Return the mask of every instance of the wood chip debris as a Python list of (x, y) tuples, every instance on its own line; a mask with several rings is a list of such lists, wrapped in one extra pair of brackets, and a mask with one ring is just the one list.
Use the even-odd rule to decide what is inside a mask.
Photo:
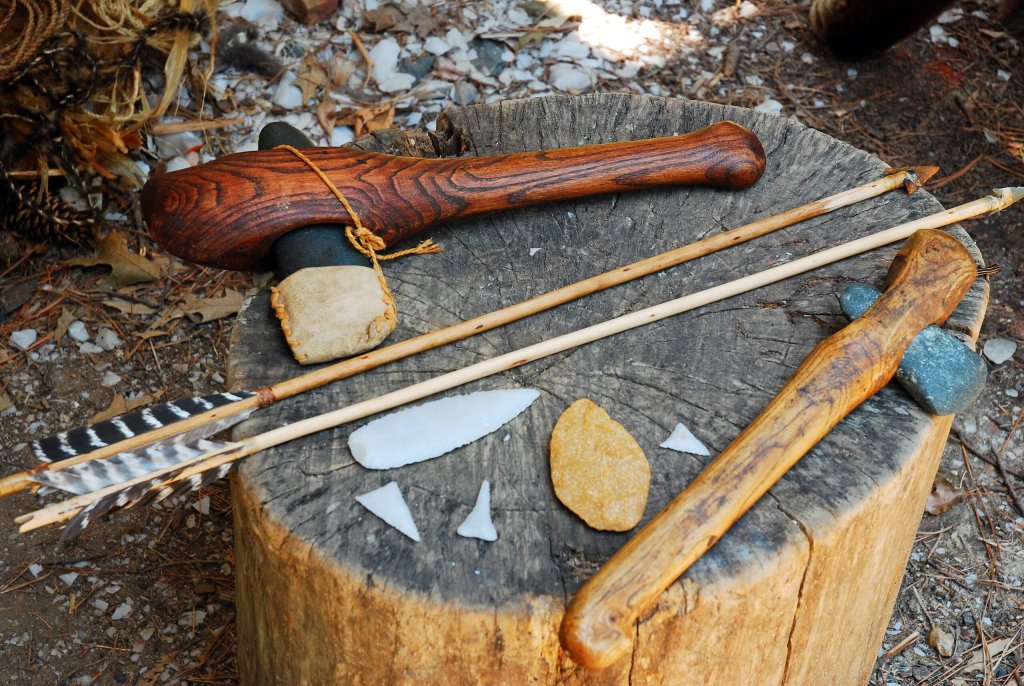
[(550, 443), (550, 470), (555, 493), (560, 501), (594, 529), (626, 532), (640, 522), (646, 506), (650, 480), (650, 467), (641, 447), (623, 426), (611, 418), (605, 410), (589, 399), (583, 398), (575, 402), (561, 415), (553, 430)]
[(886, 660), (900, 653), (920, 639), (921, 635), (919, 631), (913, 631), (894, 646), (881, 655), (880, 660)]
[(937, 474), (926, 504), (926, 512), (931, 515), (936, 516), (940, 515), (950, 510), (953, 506), (962, 501), (965, 495), (961, 489), (953, 485), (946, 477), (941, 474)]

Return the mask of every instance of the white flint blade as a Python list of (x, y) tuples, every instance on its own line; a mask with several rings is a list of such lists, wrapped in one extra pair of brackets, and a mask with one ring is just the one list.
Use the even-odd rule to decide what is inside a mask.
[(476, 392), (467, 395), (451, 396), (402, 410), (374, 420), (352, 432), (348, 439), (350, 451), (357, 462), (369, 469), (390, 469), (437, 457), (476, 440), (496, 430), (523, 412), (540, 394), (536, 389), (512, 389)]

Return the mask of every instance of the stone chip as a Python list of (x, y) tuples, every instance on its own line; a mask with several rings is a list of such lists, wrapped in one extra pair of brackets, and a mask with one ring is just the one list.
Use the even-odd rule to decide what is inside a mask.
[(573, 403), (556, 422), (550, 441), (550, 470), (555, 493), (560, 501), (593, 528), (600, 530), (626, 531), (636, 526), (642, 518), (646, 506), (650, 480), (650, 467), (641, 447), (623, 426), (611, 418), (605, 410), (589, 399), (583, 398)]

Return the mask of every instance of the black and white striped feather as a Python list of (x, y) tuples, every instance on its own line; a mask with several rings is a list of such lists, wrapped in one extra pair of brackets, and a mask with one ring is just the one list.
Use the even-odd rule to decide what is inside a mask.
[(75, 538), (94, 521), (105, 514), (115, 509), (130, 506), (139, 500), (153, 484), (161, 483), (162, 477), (149, 481), (140, 483), (99, 499), (81, 509), (67, 524), (61, 534), (60, 541), (69, 541)]
[[(183, 465), (181, 469), (163, 473), (153, 478), (127, 487), (121, 490), (104, 496), (84, 507), (70, 519), (60, 537), (61, 541), (72, 540), (82, 533), (90, 524), (104, 515), (116, 510), (145, 505), (172, 497), (184, 495), (204, 487), (228, 474), (235, 464), (234, 460), (215, 466), (201, 472), (181, 478), (181, 473), (191, 465)], [(239, 444), (211, 444), (209, 451), (214, 452), (229, 449), (240, 450)]]
[(171, 467), (219, 448), (223, 445), (203, 438), (189, 443), (154, 444), (139, 450), (120, 453), (106, 458), (88, 461), (59, 470), (42, 471), (32, 474), (30, 478), (44, 486), (79, 495), (93, 492), (120, 483), (136, 479), (156, 471)]
[[(91, 452), (170, 424), (182, 421), (195, 415), (245, 399), (254, 395), (250, 390), (220, 393), (157, 404), (104, 421), (56, 434), (32, 443), (31, 448), (36, 458), (43, 462), (55, 462)], [(156, 444), (185, 443), (214, 434), (239, 422), (248, 416), (248, 412), (225, 418), (182, 434), (161, 440)]]

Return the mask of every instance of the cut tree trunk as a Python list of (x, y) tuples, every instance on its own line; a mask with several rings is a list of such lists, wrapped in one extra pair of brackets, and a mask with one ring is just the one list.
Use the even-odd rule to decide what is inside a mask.
[[(851, 279), (881, 286), (895, 246), (484, 379), (454, 392), (513, 387), (538, 388), (542, 397), (500, 431), (438, 459), (380, 473), (355, 465), (346, 446), (349, 425), (249, 457), (234, 478), (239, 657), (244, 684), (626, 684), (863, 684), (871, 672), (951, 421), (925, 415), (898, 387), (888, 386), (843, 421), (662, 597), (638, 624), (633, 654), (605, 672), (588, 672), (576, 666), (559, 647), (557, 628), (570, 595), (630, 536), (591, 530), (556, 500), (548, 474), (548, 440), (558, 415), (577, 398), (591, 397), (636, 436), (653, 471), (645, 523), (698, 473), (706, 459), (658, 447), (681, 421), (715, 453), (723, 448), (760, 412), (812, 347), (844, 324), (834, 293)], [(876, 178), (886, 167), (880, 160), (793, 121), (705, 103), (621, 95), (547, 98), (449, 110), (438, 122), (435, 151), (478, 155), (674, 135), (729, 118), (755, 131), (769, 158), (764, 177), (747, 191), (732, 192), (693, 188), (640, 191), (508, 211), (452, 224), (434, 234), (444, 253), (406, 257), (384, 265), (400, 311), (394, 341), (433, 330)], [(389, 391), (528, 344), (769, 267), (942, 208), (927, 192), (890, 194), (453, 345), (390, 365), (263, 409), (238, 430), (244, 436)], [(236, 325), (230, 363), (231, 386), (252, 388), (299, 372), (262, 293), (248, 301)], [(368, 513), (353, 497), (397, 480), (423, 539), (417, 544)], [(484, 478), (492, 482), (492, 513), (500, 538), (492, 544), (455, 535)], [(977, 336), (987, 299), (987, 285), (979, 281), (947, 325), (971, 341)], [(361, 148), (406, 154), (423, 146), (391, 131), (357, 140)], [(954, 227), (953, 233), (978, 254), (965, 232)]]
[(904, 0), (898, 3), (887, 0), (812, 0), (810, 11), (811, 26), (814, 33), (839, 57), (846, 59), (860, 59), (882, 51), (907, 37), (933, 20), (954, 3), (954, 0)]

